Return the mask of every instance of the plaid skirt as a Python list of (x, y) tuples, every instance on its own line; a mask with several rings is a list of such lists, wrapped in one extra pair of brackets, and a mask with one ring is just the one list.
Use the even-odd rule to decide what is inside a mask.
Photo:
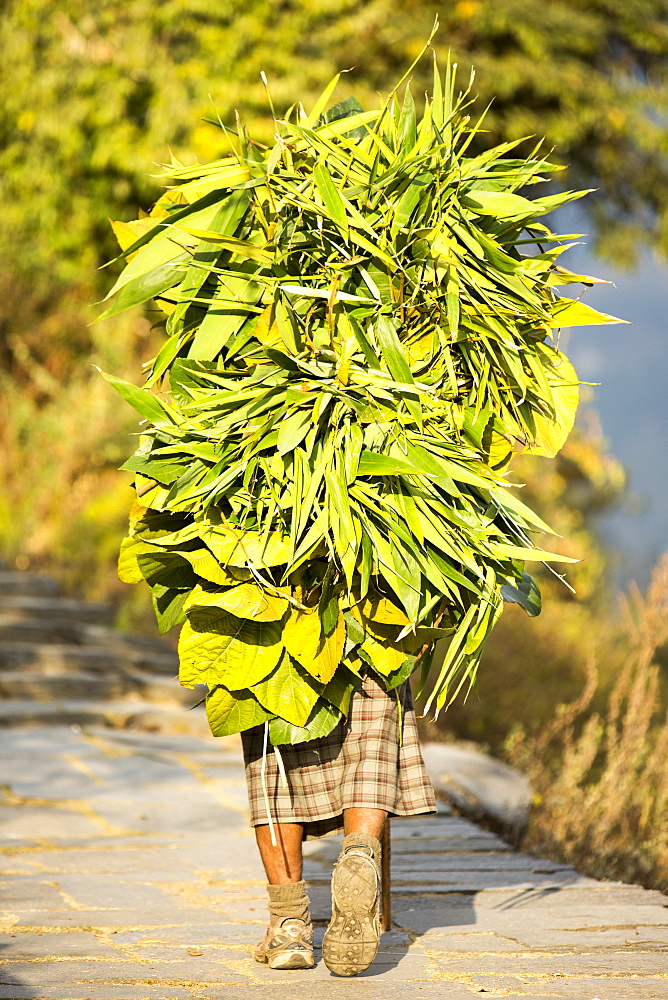
[[(273, 750), (267, 753), (265, 777), (273, 823), (303, 823), (305, 839), (343, 832), (343, 810), (350, 807), (364, 807), (384, 810), (391, 816), (405, 816), (436, 812), (434, 793), (426, 771), (420, 750), (411, 691), (408, 681), (396, 690), (403, 707), (403, 730), (401, 744), (399, 740), (399, 717), (396, 692), (388, 693), (368, 674), (352, 697), (348, 719), (340, 723), (328, 736), (301, 744), (280, 746), (280, 750), (288, 780), (288, 788), (284, 789)], [(241, 734), (243, 746), (252, 826), (264, 825), (269, 822), (262, 786), (261, 771), (264, 742), (264, 726), (257, 726)]]

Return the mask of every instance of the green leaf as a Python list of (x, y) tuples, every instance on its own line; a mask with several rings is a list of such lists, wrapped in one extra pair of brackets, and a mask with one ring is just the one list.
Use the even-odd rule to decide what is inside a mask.
[(396, 381), (413, 384), (414, 380), (407, 361), (404, 350), (398, 337), (395, 325), (389, 317), (382, 315), (378, 317), (375, 329), (376, 335), (381, 352), (391, 374)]
[(349, 231), (348, 218), (345, 205), (340, 193), (334, 185), (327, 167), (323, 162), (319, 162), (314, 167), (313, 171), (315, 183), (319, 193), (328, 211), (341, 228), (347, 240)]
[(200, 684), (215, 685), (223, 682), (229, 690), (240, 690), (261, 681), (275, 668), (284, 652), (280, 622), (251, 622), (236, 617), (220, 609), (197, 607), (190, 610), (179, 639), (180, 681), (185, 688)]
[(154, 547), (140, 537), (134, 536), (128, 536), (121, 542), (118, 564), (118, 576), (122, 582), (130, 584), (138, 583), (144, 580), (144, 576), (137, 562), (137, 555), (154, 551)]
[(114, 303), (110, 306), (97, 318), (97, 322), (107, 319), (135, 306), (142, 304), (148, 300), (156, 297), (179, 284), (185, 276), (186, 270), (182, 263), (187, 259), (182, 253), (174, 261), (160, 266), (145, 274), (140, 275), (124, 285)]
[(343, 617), (338, 615), (333, 629), (328, 636), (322, 634), (320, 617), (316, 608), (305, 613), (293, 607), (283, 629), (283, 641), (288, 652), (312, 676), (321, 683), (329, 682), (339, 665), (343, 656), (345, 640), (345, 625)]
[(488, 215), (500, 220), (505, 219), (528, 218), (535, 216), (536, 211), (534, 202), (512, 193), (494, 190), (485, 190), (475, 189), (462, 197), (462, 202), (465, 206), (482, 215)]
[(274, 718), (269, 722), (269, 732), (272, 745), (294, 745), (328, 736), (336, 727), (342, 719), (341, 712), (320, 696), (316, 702), (304, 727), (296, 726), (289, 723), (282, 719)]
[(338, 83), (341, 74), (337, 73), (320, 95), (317, 100), (308, 116), (308, 123), (312, 126), (318, 123), (318, 120), (325, 110), (326, 106), (330, 99)]
[(197, 585), (197, 578), (190, 564), (178, 552), (160, 551), (153, 547), (152, 551), (137, 554), (136, 559), (140, 572), (150, 585), (159, 584), (173, 589), (190, 590)]
[(154, 585), (151, 589), (152, 602), (158, 625), (159, 631), (163, 634), (167, 632), (173, 627), (186, 621), (183, 611), (183, 605), (187, 596), (187, 592), (182, 590), (176, 590), (159, 585)]
[(137, 472), (164, 485), (169, 485), (178, 479), (186, 470), (188, 466), (169, 461), (152, 460), (150, 456), (134, 455), (120, 467), (122, 471), (132, 471)]
[(566, 298), (559, 298), (552, 308), (553, 325), (560, 328), (584, 325), (624, 324), (628, 322), (608, 314), (600, 312), (583, 302)]
[(409, 654), (399, 668), (382, 677), (382, 683), (387, 691), (394, 690), (410, 677), (416, 668), (416, 656), (413, 654)]
[(124, 399), (144, 418), (157, 426), (171, 424), (172, 420), (160, 401), (151, 393), (146, 390), (140, 389), (128, 382), (100, 370), (101, 374)]
[(361, 454), (357, 472), (357, 476), (374, 476), (418, 474), (420, 470), (407, 461), (376, 453), (365, 449)]
[(360, 677), (355, 673), (341, 664), (322, 692), (322, 697), (337, 709), (343, 716), (347, 717), (353, 692), (361, 683)]
[(305, 726), (317, 701), (322, 688), (286, 654), (270, 676), (252, 687), (252, 692), (267, 710), (287, 722), (297, 726)]
[(359, 644), (363, 642), (366, 634), (362, 624), (349, 612), (345, 612), (343, 616), (345, 623), (347, 637), (353, 644)]
[(300, 409), (293, 413), (282, 422), (279, 428), (277, 444), (277, 450), (280, 455), (286, 455), (295, 449), (304, 439), (311, 425), (310, 414), (308, 410)]
[(542, 605), (540, 590), (536, 580), (525, 572), (517, 585), (505, 584), (501, 586), (501, 595), (506, 603), (516, 603), (523, 607), (530, 617), (535, 617), (540, 614)]
[(262, 248), (248, 241), (239, 239), (237, 237), (217, 232), (182, 227), (178, 227), (182, 231), (214, 246), (228, 250), (247, 260), (253, 260), (261, 264), (270, 265), (273, 261), (273, 257)]
[(573, 563), (579, 562), (578, 559), (542, 550), (502, 543), (490, 543), (489, 548), (492, 553), (496, 556), (503, 559), (513, 559), (529, 561), (549, 561)]
[[(160, 218), (155, 220), (155, 225), (131, 244), (124, 248), (121, 258), (132, 257), (115, 284), (106, 297), (108, 299), (131, 280), (173, 260), (182, 253), (181, 247), (175, 244), (166, 228), (166, 218)], [(196, 201), (170, 212), (169, 221), (172, 224), (187, 218), (191, 224), (206, 228), (217, 213), (221, 192), (207, 193)]]
[(212, 735), (218, 737), (227, 736), (245, 731), (265, 722), (270, 718), (270, 714), (259, 704), (252, 692), (246, 691), (229, 692), (223, 686), (217, 686), (206, 697), (206, 712)]
[(533, 442), (527, 450), (534, 454), (554, 457), (564, 445), (573, 427), (579, 402), (579, 391), (578, 376), (568, 358), (560, 352), (545, 345), (541, 345), (543, 349), (539, 356), (541, 363), (549, 362), (550, 366), (546, 368), (546, 378), (551, 395), (553, 414), (549, 416), (538, 413), (534, 414), (535, 433)]
[(207, 614), (217, 608), (236, 617), (259, 622), (276, 622), (281, 620), (289, 607), (288, 601), (284, 598), (265, 590), (255, 583), (243, 583), (223, 591), (208, 591), (198, 587), (189, 597), (185, 610), (192, 621), (194, 614), (207, 608)]
[(318, 606), (318, 612), (321, 624), (321, 632), (322, 636), (326, 637), (332, 634), (339, 624), (340, 615), (339, 610), (339, 593), (337, 588), (333, 582), (333, 576), (331, 564), (329, 570), (327, 571), (323, 580), (321, 593)]
[(289, 540), (285, 539), (277, 533), (270, 533), (265, 539), (259, 532), (242, 530), (211, 523), (202, 522), (199, 528), (199, 535), (222, 566), (246, 568), (247, 564), (259, 569), (280, 565), (287, 562), (289, 555)]
[(216, 560), (209, 549), (203, 547), (190, 550), (182, 550), (183, 558), (189, 562), (197, 576), (208, 582), (222, 586), (232, 587), (239, 583), (251, 579), (251, 573), (243, 569), (231, 567), (224, 570)]
[(215, 359), (226, 344), (239, 331), (250, 315), (256, 314), (255, 307), (262, 293), (262, 285), (248, 276), (227, 275), (224, 283), (219, 286), (196, 333), (188, 354), (188, 358), (207, 361)]

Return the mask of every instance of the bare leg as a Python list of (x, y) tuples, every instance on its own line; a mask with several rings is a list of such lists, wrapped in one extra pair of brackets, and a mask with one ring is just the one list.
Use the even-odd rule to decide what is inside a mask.
[(303, 824), (275, 824), (275, 831), (277, 846), (272, 846), (269, 825), (256, 826), (255, 830), (257, 843), (268, 881), (272, 885), (282, 885), (298, 882), (302, 879), (302, 852)]
[(366, 833), (380, 840), (384, 824), (387, 817), (387, 812), (379, 809), (363, 807), (353, 807), (344, 810), (344, 831), (346, 835), (357, 833)]
[[(268, 882), (274, 885), (287, 884), (300, 881), (302, 877), (302, 852), (303, 824), (276, 824), (275, 829), (277, 845), (273, 847), (268, 824), (255, 827), (256, 839)], [(344, 810), (344, 830), (346, 835), (353, 833), (366, 833), (380, 839), (387, 814), (384, 810), (362, 807), (353, 807)]]

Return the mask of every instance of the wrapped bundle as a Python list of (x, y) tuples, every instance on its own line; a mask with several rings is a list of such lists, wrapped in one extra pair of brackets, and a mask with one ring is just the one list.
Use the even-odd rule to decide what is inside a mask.
[(554, 341), (558, 327), (617, 321), (558, 291), (559, 286), (595, 281), (560, 266), (566, 243), (538, 219), (586, 192), (565, 192), (528, 200), (525, 193), (557, 169), (535, 151), (530, 157), (513, 158), (514, 142), (475, 153), (470, 149), (482, 126), (466, 116), (471, 90), (456, 99), (451, 67), (443, 79), (435, 68), (433, 90), (418, 118), (408, 85), (400, 102), (396, 89), (378, 109), (365, 111), (352, 98), (327, 110), (336, 79), (308, 114), (297, 104), (275, 123), (274, 146), (225, 128), (231, 154), (210, 164), (166, 167), (167, 190), (149, 214), (136, 222), (114, 224), (125, 264), (104, 317), (153, 298), (166, 315), (166, 338), (142, 388), (105, 376), (144, 419), (138, 450), (122, 467), (135, 473), (136, 498), (118, 566), (122, 581), (149, 583), (161, 631), (182, 623), (179, 646), (181, 684), (207, 686), (206, 709), (213, 734), (225, 736), (267, 722), (272, 744), (298, 743), (328, 734), (345, 715), (361, 670), (372, 670), (390, 691), (418, 669), (427, 707), (437, 712), (474, 680), (482, 650), (505, 601), (519, 602), (531, 616), (540, 613), (540, 591), (524, 565), (565, 559), (533, 546), (530, 532), (551, 530), (521, 500), (508, 480), (509, 459), (519, 449), (553, 457), (573, 425), (578, 396), (578, 376)]

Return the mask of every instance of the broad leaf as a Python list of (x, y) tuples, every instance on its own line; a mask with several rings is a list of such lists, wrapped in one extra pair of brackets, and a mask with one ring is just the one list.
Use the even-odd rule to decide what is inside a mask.
[(287, 600), (264, 589), (254, 583), (243, 583), (223, 591), (205, 591), (200, 588), (191, 594), (185, 609), (191, 619), (199, 612), (212, 615), (210, 620), (214, 620), (216, 608), (240, 618), (258, 622), (277, 622), (282, 619), (289, 606)]
[(188, 620), (184, 625), (179, 639), (180, 681), (183, 686), (192, 687), (198, 684), (212, 685), (223, 683), (231, 690), (240, 690), (260, 682), (275, 668), (284, 652), (280, 623), (252, 623), (217, 609), (196, 607), (187, 612)]
[(283, 632), (283, 642), (290, 655), (299, 662), (304, 669), (319, 682), (326, 683), (332, 678), (343, 656), (345, 637), (345, 624), (343, 615), (339, 615), (335, 628), (329, 636), (322, 636), (320, 618), (316, 609), (305, 613), (293, 607), (285, 624)]
[(238, 691), (231, 693), (221, 686), (217, 686), (209, 693), (206, 699), (206, 714), (213, 735), (217, 737), (227, 736), (245, 731), (263, 723), (269, 719), (270, 715), (258, 702), (250, 691)]
[(270, 712), (287, 722), (297, 726), (305, 726), (322, 690), (322, 686), (316, 684), (308, 674), (292, 660), (289, 655), (285, 654), (276, 668), (270, 676), (252, 687), (253, 693), (259, 702)]
[(293, 725), (282, 719), (272, 718), (268, 726), (272, 745), (292, 745), (312, 741), (329, 735), (341, 721), (342, 717), (341, 712), (320, 696), (316, 702), (304, 727)]

